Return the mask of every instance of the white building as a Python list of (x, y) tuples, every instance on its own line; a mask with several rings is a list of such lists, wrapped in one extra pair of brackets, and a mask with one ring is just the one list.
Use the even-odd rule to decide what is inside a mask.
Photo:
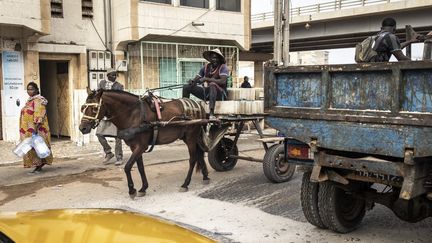
[[(181, 83), (195, 76), (204, 60), (201, 56), (202, 51), (218, 47), (224, 52), (234, 77), (238, 72), (238, 50), (248, 50), (250, 46), (250, 0), (74, 0), (2, 0), (0, 4), (0, 68), (1, 108), (0, 139), (11, 141), (18, 140), (18, 128), (19, 112), (27, 97), (24, 87), (32, 80), (40, 85), (41, 93), (49, 100), (48, 113), (52, 135), (63, 136), (80, 143), (90, 139), (81, 134), (78, 129), (81, 115), (79, 107), (84, 103), (87, 85), (94, 88), (106, 69), (112, 66), (121, 70), (120, 80), (128, 91), (141, 92), (145, 89)], [(177, 93), (166, 93), (162, 95), (174, 97)]]

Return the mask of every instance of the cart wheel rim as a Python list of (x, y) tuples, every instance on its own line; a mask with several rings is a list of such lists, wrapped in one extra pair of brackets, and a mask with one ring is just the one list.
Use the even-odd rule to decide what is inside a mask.
[(284, 161), (284, 154), (282, 153), (278, 155), (276, 159), (276, 170), (279, 175), (281, 175), (285, 174), (289, 171), (290, 165), (288, 162)]

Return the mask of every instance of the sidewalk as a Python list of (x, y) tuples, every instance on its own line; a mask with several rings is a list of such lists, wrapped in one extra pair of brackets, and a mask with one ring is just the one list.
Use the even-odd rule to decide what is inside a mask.
[[(53, 138), (51, 144), (54, 157), (54, 163), (58, 160), (71, 160), (86, 157), (94, 157), (99, 158), (102, 162), (104, 154), (102, 147), (98, 141), (92, 142), (83, 146), (77, 146), (73, 141)], [(5, 166), (18, 165), (22, 163), (22, 159), (18, 157), (12, 152), (16, 145), (13, 143), (0, 140), (0, 167)], [(256, 131), (247, 132), (245, 131), (240, 137), (239, 145), (239, 150), (258, 148), (263, 146), (254, 140), (258, 138)], [(187, 149), (183, 142), (178, 140), (173, 143), (165, 145), (160, 145), (156, 146), (156, 150), (166, 147), (170, 147), (174, 146), (178, 148), (173, 150), (183, 155), (182, 157), (188, 158)], [(127, 159), (131, 153), (129, 147), (123, 142), (124, 159)], [(269, 134), (274, 133), (271, 129), (267, 129), (263, 132)], [(109, 141), (109, 143), (114, 151), (114, 141)], [(242, 145), (246, 142), (249, 145)], [(165, 155), (161, 156), (165, 158)], [(145, 155), (146, 157), (150, 154)]]
[[(53, 138), (51, 144), (54, 157), (55, 161), (57, 159), (71, 158), (71, 159), (89, 155), (98, 155), (103, 156), (103, 150), (99, 142), (92, 142), (83, 146), (78, 146), (73, 142), (69, 140), (65, 140), (57, 139)], [(18, 157), (12, 152), (16, 145), (10, 142), (0, 141), (0, 166), (16, 165), (22, 163), (22, 158)], [(123, 144), (123, 150), (128, 148)], [(114, 146), (114, 143), (110, 142), (110, 145)]]

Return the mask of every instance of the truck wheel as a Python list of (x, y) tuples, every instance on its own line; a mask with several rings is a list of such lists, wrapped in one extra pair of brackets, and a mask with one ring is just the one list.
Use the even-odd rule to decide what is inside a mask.
[(279, 183), (289, 181), (292, 177), (295, 171), (296, 166), (284, 161), (283, 157), (284, 157), (284, 144), (277, 144), (270, 147), (266, 153), (263, 160), (263, 168), (266, 178), (272, 182)]
[[(221, 140), (213, 149), (209, 151), (208, 156), (208, 160), (210, 165), (214, 170), (219, 171), (228, 171), (234, 168), (237, 162), (237, 158), (229, 158), (230, 155), (233, 155), (237, 156), (238, 154), (238, 149), (236, 144), (234, 144), (234, 141), (228, 138), (223, 137)], [(231, 154), (230, 153), (231, 150)]]
[(339, 187), (335, 183), (328, 181), (319, 184), (318, 203), (319, 214), (322, 220), (323, 224), (333, 231), (340, 233), (347, 233), (356, 229), (360, 224), (365, 215), (365, 200), (356, 198), (348, 191), (346, 191)]
[(303, 175), (301, 187), (301, 204), (303, 213), (308, 222), (315, 226), (319, 228), (325, 229), (327, 228), (322, 221), (319, 214), (318, 205), (318, 199), (319, 183), (313, 182), (310, 181), (311, 172), (305, 172)]

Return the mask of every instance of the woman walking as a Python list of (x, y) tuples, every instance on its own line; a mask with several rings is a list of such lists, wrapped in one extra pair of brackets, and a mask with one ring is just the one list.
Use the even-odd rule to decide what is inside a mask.
[[(40, 95), (39, 89), (37, 84), (31, 81), (27, 86), (27, 92), (30, 97), (21, 111), (20, 122), (20, 139), (21, 141), (28, 137), (30, 137), (35, 133), (39, 134), (44, 140), (48, 147), (51, 149), (50, 142), (50, 134), (46, 110), (46, 106), (48, 102), (47, 99)], [(48, 157), (42, 159), (38, 157), (35, 150), (31, 149), (23, 158), (24, 168), (30, 168), (34, 167), (34, 170), (30, 171), (31, 174), (38, 173), (42, 172), (42, 167), (46, 164), (52, 164), (53, 158), (52, 152)]]

